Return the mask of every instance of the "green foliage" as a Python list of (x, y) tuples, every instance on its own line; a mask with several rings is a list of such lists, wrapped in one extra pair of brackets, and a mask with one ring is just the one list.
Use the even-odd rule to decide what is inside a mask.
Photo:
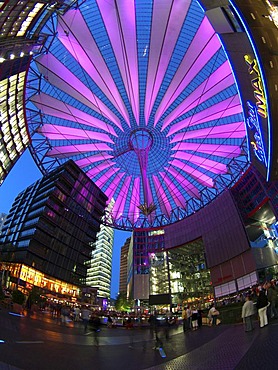
[(128, 300), (127, 298), (123, 293), (119, 293), (116, 299), (115, 303), (115, 307), (117, 311), (129, 311), (133, 306), (133, 300)]
[(12, 293), (12, 299), (13, 303), (16, 303), (21, 305), (23, 304), (25, 300), (25, 296), (22, 292), (18, 290), (14, 290)]
[(36, 304), (41, 302), (42, 300), (40, 295), (40, 291), (38, 287), (34, 286), (33, 287), (29, 295), (30, 304)]

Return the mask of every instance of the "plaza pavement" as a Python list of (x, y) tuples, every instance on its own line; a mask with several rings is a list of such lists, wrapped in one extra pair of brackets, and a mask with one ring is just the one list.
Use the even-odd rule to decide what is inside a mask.
[(99, 347), (94, 346), (94, 334), (90, 329), (84, 334), (82, 323), (69, 323), (67, 327), (61, 325), (47, 313), (41, 313), (28, 317), (19, 317), (11, 315), (7, 310), (1, 309), (0, 314), (0, 370), (116, 370), (250, 370), (278, 370), (278, 320), (272, 321), (268, 326), (260, 329), (256, 320), (254, 332), (245, 333), (242, 324), (232, 325), (220, 325), (216, 327), (203, 327), (194, 332), (183, 333), (181, 326), (170, 331), (170, 339), (166, 340), (162, 331), (160, 334), (166, 354), (166, 358), (161, 357), (158, 350), (153, 349), (154, 343), (147, 328), (130, 330), (124, 328), (110, 329), (103, 327), (99, 335)]

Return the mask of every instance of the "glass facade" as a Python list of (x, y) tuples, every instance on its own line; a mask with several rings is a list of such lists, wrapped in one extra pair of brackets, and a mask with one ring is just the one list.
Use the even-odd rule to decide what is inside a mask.
[(0, 21), (0, 115), (1, 119), (0, 128), (0, 186), (13, 166), (31, 142), (28, 125), (26, 121), (25, 98), (27, 75), (32, 55), (40, 52), (42, 45), (45, 40), (45, 35), (39, 35), (35, 30), (40, 30), (40, 25), (48, 19), (43, 17), (48, 13), (49, 2), (45, 0), (38, 2), (33, 0), (23, 1), (6, 1), (0, 3), (1, 14)]
[(106, 298), (110, 299), (111, 282), (112, 270), (112, 260), (114, 237), (114, 229), (108, 226), (100, 225), (100, 230), (97, 234), (97, 239), (95, 243), (95, 250), (92, 252), (90, 260), (86, 264), (88, 268), (87, 270), (86, 285), (92, 287), (97, 288), (97, 296), (102, 298)]
[(25, 110), (24, 103), (24, 89), (26, 81), (26, 72), (22, 72), (4, 79), (0, 81), (0, 107), (1, 119), (0, 142), (0, 178), (2, 183), (11, 168), (30, 143), (29, 137), (25, 120), (24, 111)]
[[(211, 299), (213, 292), (210, 275), (205, 256), (205, 249), (204, 244), (201, 238), (174, 248), (165, 248), (165, 234), (168, 230), (158, 229), (152, 230), (135, 230), (133, 236), (133, 241), (134, 245), (133, 250), (134, 288), (135, 294), (141, 294), (141, 296), (134, 296), (137, 300), (150, 295), (154, 296), (162, 294), (170, 294), (173, 305), (179, 306), (186, 302), (203, 302)], [(145, 285), (149, 292), (144, 292), (135, 285), (142, 283), (144, 274), (149, 280), (149, 284)], [(137, 278), (141, 275), (141, 279)]]
[(213, 289), (211, 283), (210, 271), (207, 266), (205, 258), (205, 248), (202, 239), (200, 239), (184, 245), (180, 247), (174, 248), (167, 251), (168, 257), (170, 281), (171, 283), (171, 288), (172, 302), (176, 304), (180, 304), (180, 302), (206, 302), (212, 298), (213, 294)]
[(87, 269), (84, 262), (89, 260), (96, 237), (105, 208), (107, 198), (97, 187), (79, 168), (73, 161), (69, 161), (30, 186), (17, 196), (3, 226), (0, 238), (0, 244), (2, 259), (7, 262), (22, 263), (54, 278), (76, 285), (85, 284)]
[(172, 305), (179, 307), (186, 303), (198, 302), (203, 303), (209, 301), (213, 296), (213, 291), (211, 283), (210, 274), (209, 270), (206, 265), (205, 256), (205, 251), (203, 243), (201, 239), (195, 241), (179, 247), (173, 248), (163, 252), (154, 253), (150, 253), (150, 295), (166, 294), (168, 293), (171, 295)]
[(0, 236), (1, 234), (2, 227), (6, 219), (7, 215), (6, 213), (0, 213)]
[(164, 229), (153, 229), (145, 230), (147, 229), (142, 230), (136, 229), (138, 230), (134, 230), (133, 237), (134, 248), (133, 249), (133, 254), (134, 274), (149, 274), (149, 253), (160, 251), (164, 249)]

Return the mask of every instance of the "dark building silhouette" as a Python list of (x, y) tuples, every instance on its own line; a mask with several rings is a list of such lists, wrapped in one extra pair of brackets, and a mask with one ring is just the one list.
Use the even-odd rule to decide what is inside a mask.
[(62, 288), (58, 282), (46, 283), (40, 274), (78, 286), (85, 283), (87, 269), (85, 263), (90, 257), (93, 246), (96, 240), (96, 235), (100, 228), (100, 224), (107, 198), (104, 194), (82, 171), (73, 161), (69, 161), (53, 171), (27, 188), (17, 196), (10, 210), (2, 230), (2, 234), (0, 238), (2, 260), (6, 262), (2, 264), (2, 270), (6, 270), (4, 285), (13, 288), (16, 284), (25, 287), (29, 284), (45, 288), (51, 292), (65, 293), (66, 289)]
[(127, 238), (124, 244), (121, 248), (120, 263), (120, 268), (119, 287), (119, 293), (121, 293), (126, 296), (127, 294), (127, 284), (128, 264), (128, 255), (130, 244), (131, 238)]

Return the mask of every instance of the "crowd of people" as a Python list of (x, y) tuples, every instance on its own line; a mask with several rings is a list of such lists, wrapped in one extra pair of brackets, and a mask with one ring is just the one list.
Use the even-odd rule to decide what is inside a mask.
[(212, 303), (209, 308), (207, 315), (205, 310), (203, 310), (201, 305), (199, 304), (198, 306), (194, 305), (191, 306), (189, 305), (184, 306), (182, 313), (183, 327), (183, 331), (185, 332), (190, 331), (194, 331), (202, 327), (204, 321), (207, 325), (212, 326), (218, 324), (217, 320), (219, 315), (219, 312), (215, 307), (214, 303)]
[(278, 288), (277, 281), (273, 279), (262, 284), (259, 284), (253, 287), (248, 291), (244, 295), (245, 302), (242, 307), (242, 318), (244, 323), (245, 331), (248, 332), (254, 330), (253, 320), (255, 315), (258, 314), (259, 324), (260, 328), (267, 326), (269, 322), (269, 320), (278, 318)]
[[(217, 307), (221, 308), (230, 304), (237, 303), (243, 303), (241, 315), (244, 325), (245, 331), (248, 332), (254, 329), (253, 319), (258, 318), (260, 328), (267, 326), (269, 322), (269, 320), (278, 318), (278, 281), (274, 279), (263, 283), (255, 285), (246, 291), (240, 293), (233, 297), (228, 297), (218, 302)], [(183, 332), (194, 331), (201, 327), (204, 323), (210, 326), (218, 325), (221, 321), (220, 313), (213, 302), (207, 311), (202, 309), (201, 305), (192, 305), (188, 304), (184, 306), (182, 312), (183, 328)]]
[[(92, 309), (88, 304), (84, 303), (70, 305), (65, 302), (64, 303), (51, 301), (44, 303), (45, 306), (39, 308), (48, 310), (52, 316), (60, 324), (66, 326), (80, 322), (83, 328), (85, 334), (90, 323), (90, 331), (97, 333), (100, 331), (100, 325), (106, 324), (108, 328), (115, 328), (122, 325), (129, 329), (133, 329), (135, 324), (140, 327), (144, 321), (144, 326), (148, 324), (152, 336), (158, 340), (158, 333), (164, 333), (166, 339), (169, 339), (170, 329), (182, 322), (184, 333), (198, 330), (205, 324), (209, 326), (216, 326), (221, 322), (222, 318), (220, 314), (224, 307), (228, 305), (232, 299), (233, 303), (242, 304), (241, 313), (241, 317), (244, 324), (244, 330), (247, 332), (254, 330), (254, 319), (257, 318), (259, 323), (260, 328), (267, 326), (270, 320), (278, 318), (278, 281), (272, 280), (264, 283), (255, 285), (249, 289), (234, 296), (220, 300), (215, 304), (210, 302), (210, 306), (205, 308), (199, 304), (187, 304), (183, 307), (180, 320), (178, 316), (168, 311), (163, 313), (163, 315), (158, 315), (157, 311), (143, 318), (133, 317), (131, 313), (117, 317), (116, 313), (104, 312)], [(121, 325), (119, 320), (123, 320)]]

